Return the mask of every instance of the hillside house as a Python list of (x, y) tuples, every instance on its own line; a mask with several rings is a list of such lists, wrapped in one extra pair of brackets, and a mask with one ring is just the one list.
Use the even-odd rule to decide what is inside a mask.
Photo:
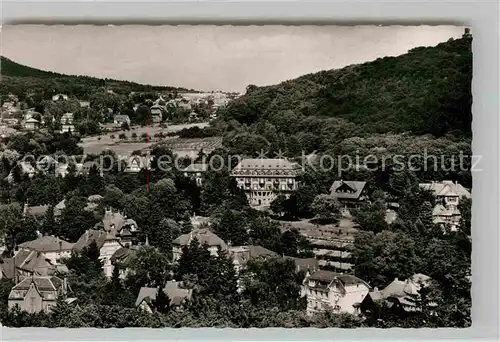
[(359, 313), (359, 307), (361, 303), (368, 294), (370, 290), (370, 286), (364, 281), (352, 275), (338, 273), (327, 271), (319, 270), (306, 277), (304, 280), (301, 291), (301, 295), (307, 297), (307, 313), (311, 314), (322, 311), (331, 310), (336, 313), (346, 313), (355, 314)]
[(68, 100), (68, 95), (64, 94), (57, 94), (52, 96), (52, 101), (67, 100)]
[(376, 310), (375, 302), (384, 302), (390, 308), (396, 311), (412, 312), (418, 310), (415, 303), (414, 299), (418, 298), (420, 289), (424, 286), (428, 285), (430, 280), (429, 276), (422, 274), (415, 274), (403, 281), (397, 278), (381, 291), (375, 288), (366, 296), (361, 305), (361, 310), (364, 312)]
[[(164, 292), (170, 300), (170, 304), (172, 308), (177, 311), (181, 311), (186, 302), (190, 300), (192, 295), (192, 290), (182, 288), (182, 283), (174, 281), (168, 281), (163, 289)], [(154, 312), (154, 301), (156, 298), (158, 292), (157, 288), (146, 287), (142, 287), (137, 297), (135, 305), (137, 309), (150, 313)]]
[(40, 121), (32, 117), (33, 118), (30, 118), (25, 121), (24, 128), (27, 130), (36, 130), (40, 128)]
[(100, 252), (100, 259), (103, 263), (103, 269), (106, 276), (111, 277), (114, 266), (111, 259), (115, 252), (124, 247), (139, 246), (139, 229), (136, 222), (122, 214), (108, 209), (105, 213), (102, 221), (96, 224), (93, 229), (87, 230), (78, 240), (73, 247), (74, 250), (79, 251), (95, 242)]
[(8, 307), (11, 309), (17, 306), (23, 311), (30, 313), (34, 313), (43, 311), (49, 313), (56, 304), (57, 298), (62, 295), (66, 295), (70, 289), (66, 280), (55, 276), (33, 276), (31, 277), (26, 277), (13, 287), (8, 298)]
[(442, 226), (449, 226), (453, 232), (457, 230), (461, 216), (458, 206), (460, 199), (470, 199), (471, 195), (469, 191), (460, 184), (456, 182), (448, 181), (441, 181), (443, 182), (419, 183), (420, 188), (424, 190), (429, 191), (435, 196), (436, 201), (433, 210), (433, 222)]
[(73, 113), (67, 113), (63, 114), (60, 121), (61, 123), (61, 133), (63, 133), (67, 132), (71, 133), (75, 132), (75, 127), (73, 123), (73, 117), (74, 119)]
[[(21, 176), (22, 177), (28, 176), (29, 178), (33, 177), (36, 171), (35, 169), (30, 163), (22, 161), (20, 161), (16, 163)], [(12, 169), (9, 174), (5, 179), (10, 182), (14, 181), (14, 170)]]
[(196, 184), (201, 187), (203, 180), (203, 175), (208, 169), (208, 164), (198, 163), (194, 163), (189, 165), (181, 171), (185, 177), (188, 177), (195, 180)]
[(117, 124), (121, 126), (121, 125), (126, 124), (130, 126), (131, 122), (131, 121), (128, 115), (124, 115), (116, 114), (118, 115), (114, 115), (114, 119), (113, 120), (114, 124)]
[(153, 123), (158, 123), (162, 121), (162, 113), (163, 109), (161, 106), (157, 105), (154, 105), (150, 107), (150, 111)]
[(33, 251), (41, 253), (45, 258), (49, 260), (52, 265), (56, 265), (61, 264), (61, 259), (64, 258), (70, 257), (73, 244), (72, 244), (57, 237), (51, 236), (42, 236), (34, 240), (25, 242), (19, 245), (18, 250), (14, 253), (16, 255), (22, 251)]
[(334, 181), (330, 189), (330, 194), (340, 202), (342, 206), (341, 212), (344, 217), (350, 217), (351, 215), (350, 210), (358, 207), (368, 198), (367, 193), (367, 183), (363, 181), (346, 181), (340, 180), (338, 181)]
[(268, 207), (275, 198), (281, 194), (287, 197), (299, 188), (301, 176), (303, 175), (303, 170), (297, 163), (293, 163), (285, 159), (243, 159), (232, 171), (231, 176), (236, 179), (239, 188), (243, 189), (251, 206), (256, 207)]
[(249, 245), (245, 246), (235, 246), (229, 247), (228, 251), (229, 255), (232, 259), (236, 272), (239, 272), (246, 264), (248, 262), (252, 260), (265, 260), (265, 259), (278, 257), (278, 254), (265, 248), (261, 246), (255, 245)]
[(201, 245), (207, 244), (211, 255), (217, 255), (218, 249), (227, 250), (228, 248), (227, 244), (220, 238), (208, 229), (206, 228), (202, 228), (198, 229), (193, 229), (190, 233), (184, 234), (178, 237), (172, 241), (173, 261), (177, 261), (181, 257), (182, 253), (182, 248), (185, 246), (189, 246), (192, 240), (196, 238)]
[(43, 253), (31, 250), (20, 250), (13, 258), (3, 258), (0, 262), (0, 278), (17, 279), (21, 276), (49, 276), (53, 275), (57, 272), (66, 272), (68, 271), (66, 266), (61, 264), (53, 265), (49, 259), (47, 259)]
[(284, 256), (284, 259), (290, 260), (294, 263), (296, 270), (296, 272), (304, 272), (307, 276), (319, 270), (319, 264), (317, 259), (315, 258), (303, 258)]
[[(84, 209), (86, 211), (91, 212), (97, 209), (99, 204), (103, 197), (101, 195), (95, 194), (97, 195), (92, 195), (87, 198), (87, 204)], [(66, 207), (66, 199), (64, 199), (54, 206), (54, 217), (60, 217)]]

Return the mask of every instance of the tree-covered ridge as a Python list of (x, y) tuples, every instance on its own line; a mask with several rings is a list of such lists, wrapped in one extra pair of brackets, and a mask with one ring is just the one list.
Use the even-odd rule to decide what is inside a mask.
[(309, 74), (277, 85), (263, 87), (249, 86), (245, 95), (231, 103), (223, 113), (222, 117), (227, 121), (235, 119), (241, 123), (250, 124), (267, 119), (278, 127), (285, 115), (299, 122), (303, 116), (339, 117), (359, 125), (364, 132), (377, 133), (388, 133), (411, 132), (415, 134), (432, 134), (438, 136), (457, 130), (466, 134), (471, 134), (471, 102), (472, 57), (471, 44), (472, 38), (467, 34), (460, 39), (451, 39), (434, 47), (421, 47), (413, 49), (401, 56), (380, 58), (374, 61), (338, 69)]
[(90, 90), (94, 88), (105, 87), (118, 93), (127, 94), (133, 91), (143, 92), (154, 91), (188, 91), (188, 89), (168, 86), (159, 86), (145, 85), (133, 82), (86, 76), (68, 75), (47, 71), (37, 69), (17, 63), (5, 57), (0, 56), (0, 71), (1, 75), (0, 86), (0, 93), (6, 94), (11, 93), (18, 95), (27, 90), (33, 93), (44, 93), (49, 92), (53, 94), (58, 92), (83, 98), (90, 93)]

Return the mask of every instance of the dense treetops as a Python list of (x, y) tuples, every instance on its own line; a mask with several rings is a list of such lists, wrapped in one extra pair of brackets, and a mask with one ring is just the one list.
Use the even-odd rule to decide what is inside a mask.
[(324, 71), (307, 75), (275, 85), (263, 87), (249, 86), (245, 95), (230, 103), (220, 116), (226, 121), (234, 119), (243, 124), (252, 124), (267, 120), (278, 128), (282, 127), (286, 130), (293, 130), (304, 117), (313, 116), (342, 118), (361, 127), (361, 131), (370, 133), (407, 132), (440, 136), (452, 131), (457, 131), (467, 134), (471, 134), (471, 92), (472, 62), (471, 39), (468, 35), (460, 39), (451, 39), (434, 47), (421, 47), (413, 49), (401, 56), (380, 58), (374, 61), (335, 70)]

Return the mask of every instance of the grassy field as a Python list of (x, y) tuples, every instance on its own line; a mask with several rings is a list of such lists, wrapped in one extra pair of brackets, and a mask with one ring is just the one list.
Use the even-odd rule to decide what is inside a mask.
[[(201, 128), (206, 127), (209, 123), (196, 123), (194, 124), (171, 125), (166, 128), (162, 128), (158, 126), (143, 127), (132, 127), (130, 131), (121, 131), (105, 134), (107, 135), (102, 135), (100, 141), (97, 136), (83, 138), (80, 146), (84, 148), (84, 153), (89, 154), (98, 154), (105, 150), (111, 150), (120, 156), (129, 156), (133, 151), (145, 148), (158, 141), (152, 142), (121, 142), (118, 138), (119, 134), (124, 133), (129, 137), (134, 133), (140, 138), (143, 133), (147, 133), (150, 137), (159, 132), (167, 133), (179, 131), (185, 128), (197, 126)], [(115, 139), (109, 138), (112, 133), (115, 137)]]

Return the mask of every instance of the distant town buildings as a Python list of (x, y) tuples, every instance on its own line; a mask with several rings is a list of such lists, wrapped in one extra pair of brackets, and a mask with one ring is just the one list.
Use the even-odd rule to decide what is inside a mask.
[(244, 190), (251, 206), (256, 207), (268, 207), (276, 197), (281, 194), (287, 197), (300, 186), (300, 179), (303, 173), (302, 168), (297, 163), (293, 163), (285, 159), (244, 159), (233, 169), (231, 174), (236, 180), (239, 187)]

